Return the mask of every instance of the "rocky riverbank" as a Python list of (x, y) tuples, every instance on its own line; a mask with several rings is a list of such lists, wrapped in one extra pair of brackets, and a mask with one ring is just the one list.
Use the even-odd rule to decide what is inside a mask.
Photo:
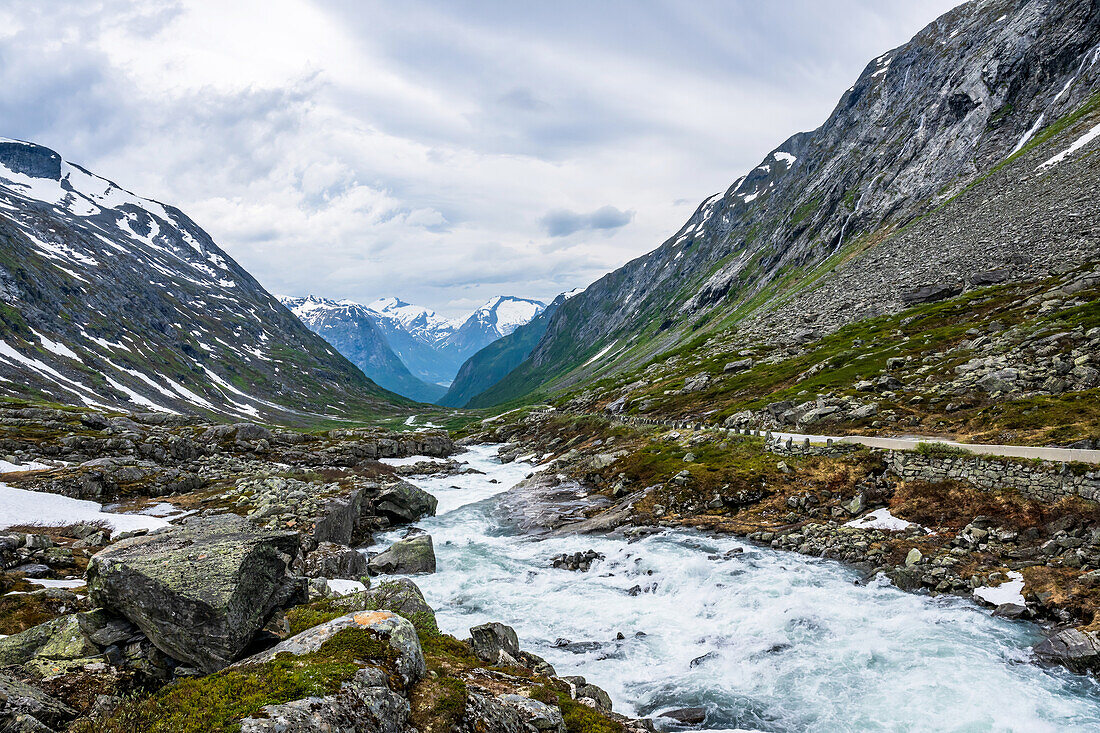
[(434, 572), (431, 537), (414, 532), (373, 557), (357, 550), (378, 532), (408, 524), (436, 512), (436, 499), (376, 459), (420, 454), (443, 459), (433, 470), (464, 471), (446, 434), (343, 430), (312, 434), (277, 431), (255, 424), (211, 425), (160, 415), (125, 415), (0, 404), (0, 451), (4, 455), (0, 544), (0, 730), (96, 733), (244, 731), (318, 731), (518, 733), (612, 733), (649, 727), (612, 713), (605, 693), (579, 678), (558, 679), (550, 665), (521, 649), (512, 629), (499, 625), (473, 630), (467, 642), (441, 634), (419, 589), (407, 579), (386, 580), (388, 573)]
[[(971, 598), (1001, 616), (1035, 620), (1050, 628), (1051, 641), (1034, 650), (1037, 661), (1061, 663), (1078, 670), (1100, 670), (1100, 614), (1100, 505), (1075, 495), (1044, 499), (1012, 487), (1011, 482), (928, 481), (890, 469), (903, 463), (869, 449), (782, 456), (767, 452), (761, 439), (709, 431), (633, 425), (596, 417), (541, 410), (490, 423), (469, 439), (509, 443), (502, 451), (502, 460), (533, 454), (548, 467), (501, 498), (501, 508), (524, 530), (536, 534), (617, 532), (628, 538), (660, 527), (691, 527), (735, 535), (775, 548), (841, 561), (861, 568), (867, 578), (882, 574), (900, 588), (933, 594), (953, 594)], [(1041, 472), (1041, 465), (1028, 463), (1023, 469)], [(1017, 475), (1010, 464), (1004, 475)]]

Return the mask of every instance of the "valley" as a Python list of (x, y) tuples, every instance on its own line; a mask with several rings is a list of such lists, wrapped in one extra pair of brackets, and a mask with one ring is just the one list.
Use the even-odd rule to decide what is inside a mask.
[[(546, 209), (534, 298), (498, 295), (459, 319), (392, 297), (275, 296), (180, 209), (138, 196), (37, 143), (0, 138), (0, 730), (24, 733), (645, 733), (877, 730), (1086, 731), (1100, 729), (1100, 5), (1086, 0), (972, 0), (946, 12), (902, 45), (873, 58), (818, 128), (790, 136), (724, 191), (705, 198), (671, 238), (582, 287), (565, 291), (555, 267), (646, 214), (610, 206)], [(451, 292), (444, 314), (512, 287), (496, 273), (446, 292), (438, 271), (412, 266), (390, 293)], [(472, 236), (452, 200), (435, 213), (398, 207), (371, 221), (389, 236), (421, 226), (431, 236)], [(327, 280), (342, 295), (389, 284), (369, 268)], [(552, 104), (511, 92), (501, 102), (518, 115), (549, 114)], [(315, 190), (309, 206), (340, 206), (341, 186)], [(472, 266), (516, 249), (478, 241)], [(327, 219), (316, 218), (302, 236), (321, 251)], [(308, 182), (328, 169), (320, 164), (285, 177)], [(515, 165), (511, 136), (493, 140)], [(486, 123), (463, 112), (461, 130)]]

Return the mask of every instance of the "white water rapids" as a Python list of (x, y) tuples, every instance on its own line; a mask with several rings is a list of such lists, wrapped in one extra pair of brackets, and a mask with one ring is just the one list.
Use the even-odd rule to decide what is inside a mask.
[[(473, 625), (495, 620), (516, 628), (523, 649), (547, 658), (561, 675), (579, 674), (608, 691), (618, 713), (654, 717), (662, 728), (673, 722), (655, 717), (666, 710), (698, 706), (708, 709), (704, 728), (770, 731), (1100, 731), (1100, 685), (1093, 679), (1031, 664), (1028, 650), (1040, 637), (1034, 626), (992, 618), (988, 611), (956, 597), (934, 598), (903, 592), (882, 581), (857, 586), (858, 574), (837, 563), (754, 546), (734, 539), (672, 529), (631, 543), (591, 535), (535, 541), (515, 534), (493, 517), (494, 495), (509, 488), (534, 469), (529, 464), (499, 464), (495, 446), (479, 446), (458, 457), (486, 474), (415, 478), (411, 480), (440, 499), (438, 514), (418, 524), (434, 537), (439, 572), (415, 577), (445, 631), (464, 639)], [(551, 568), (553, 556), (589, 548), (607, 556), (586, 573)], [(381, 546), (400, 536), (399, 531), (378, 539)], [(635, 585), (645, 590), (637, 596), (627, 593)]]

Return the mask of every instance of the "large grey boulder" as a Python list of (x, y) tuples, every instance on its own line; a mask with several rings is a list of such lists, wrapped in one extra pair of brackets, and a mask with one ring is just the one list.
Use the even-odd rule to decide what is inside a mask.
[(330, 542), (321, 542), (318, 547), (311, 551), (306, 558), (303, 567), (303, 572), (307, 577), (316, 578), (343, 579), (357, 580), (368, 574), (367, 557), (357, 550)]
[(235, 514), (195, 519), (153, 534), (123, 540), (93, 556), (86, 571), (92, 604), (115, 611), (134, 622), (163, 653), (191, 664), (208, 673), (219, 670), (237, 658), (277, 608), (306, 600), (306, 580), (288, 574), (288, 568), (299, 548), (297, 532), (263, 530)]
[(310, 697), (282, 704), (262, 707), (263, 718), (246, 718), (241, 723), (241, 733), (402, 733), (407, 730), (410, 705), (407, 699), (388, 687), (386, 674), (377, 668), (365, 667), (356, 672), (352, 679), (342, 685), (336, 694), (323, 697)]
[(408, 688), (424, 675), (426, 666), (416, 629), (408, 620), (390, 611), (357, 611), (308, 629), (266, 650), (236, 663), (236, 667), (266, 663), (282, 653), (299, 656), (315, 652), (327, 641), (346, 629), (364, 629), (389, 646), (393, 653), (392, 659), (387, 663), (403, 688)]
[(515, 631), (509, 626), (496, 622), (491, 622), (470, 628), (472, 648), (478, 658), (490, 664), (504, 666), (513, 666), (517, 664), (520, 657), (520, 651), (518, 637)]
[(395, 524), (406, 524), (415, 522), (426, 516), (434, 516), (438, 502), (435, 497), (407, 481), (398, 481), (383, 487), (371, 503), (374, 512), (378, 515), (385, 517)]
[(1039, 661), (1051, 664), (1059, 664), (1079, 673), (1083, 673), (1091, 670), (1100, 671), (1100, 633), (1071, 628), (1057, 632), (1035, 646), (1033, 652)]
[(15, 733), (49, 733), (66, 729), (68, 723), (76, 717), (77, 712), (61, 702), (34, 687), (7, 675), (0, 674), (0, 731)]
[(421, 534), (394, 542), (391, 546), (368, 561), (369, 570), (375, 574), (409, 574), (432, 573), (436, 572), (436, 560), (431, 535)]

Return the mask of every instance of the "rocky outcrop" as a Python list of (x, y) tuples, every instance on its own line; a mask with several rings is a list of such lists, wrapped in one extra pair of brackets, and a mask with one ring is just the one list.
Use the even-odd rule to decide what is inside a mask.
[(436, 569), (436, 560), (431, 535), (419, 534), (393, 543), (389, 548), (370, 558), (367, 565), (371, 572), (377, 574), (407, 574), (434, 573)]
[(77, 712), (68, 706), (34, 687), (7, 675), (0, 673), (0, 731), (7, 733), (51, 733), (64, 730), (69, 722), (76, 717)]
[(297, 532), (264, 531), (234, 514), (200, 519), (194, 519), (161, 532), (120, 541), (93, 557), (88, 568), (88, 584), (92, 602), (131, 619), (162, 652), (207, 672), (217, 671), (238, 657), (275, 609), (305, 597), (305, 581), (287, 572), (300, 544)]
[(341, 632), (350, 629), (365, 630), (387, 646), (388, 651), (384, 661), (387, 671), (394, 675), (400, 689), (407, 689), (425, 674), (426, 668), (422, 650), (416, 630), (410, 622), (392, 611), (377, 611), (357, 611), (311, 628), (267, 650), (239, 662), (235, 666), (239, 667), (264, 663), (281, 654), (300, 656), (317, 651), (321, 646)]
[(1070, 628), (1055, 633), (1034, 647), (1034, 653), (1037, 659), (1043, 662), (1065, 666), (1077, 672), (1100, 671), (1100, 635), (1093, 631), (1088, 631)]
[(357, 671), (351, 680), (343, 684), (336, 694), (323, 697), (311, 697), (262, 708), (263, 718), (252, 717), (241, 720), (240, 733), (403, 733), (408, 730), (409, 702), (405, 697), (390, 689), (385, 671), (371, 667), (366, 667)]

